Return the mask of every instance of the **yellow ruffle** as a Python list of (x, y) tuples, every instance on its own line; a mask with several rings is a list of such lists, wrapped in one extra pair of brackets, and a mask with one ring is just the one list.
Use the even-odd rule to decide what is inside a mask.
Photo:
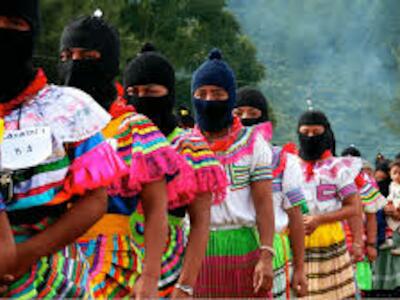
[(324, 224), (319, 226), (311, 235), (305, 237), (305, 248), (309, 248), (328, 247), (343, 241), (345, 238), (345, 234), (342, 226), (340, 222), (336, 222), (334, 223)]

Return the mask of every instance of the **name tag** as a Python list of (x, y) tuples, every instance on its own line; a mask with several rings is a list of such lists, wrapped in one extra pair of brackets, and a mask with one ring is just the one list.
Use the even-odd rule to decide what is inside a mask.
[(52, 140), (50, 127), (33, 127), (28, 129), (5, 131), (3, 142), (1, 145), (1, 168), (4, 170), (16, 170), (28, 168), (39, 165), (52, 155)]

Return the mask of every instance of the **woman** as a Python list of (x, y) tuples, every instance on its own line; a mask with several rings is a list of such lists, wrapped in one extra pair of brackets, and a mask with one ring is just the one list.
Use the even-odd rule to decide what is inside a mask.
[[(187, 161), (190, 168), (181, 172), (175, 179), (179, 185), (183, 185), (193, 193), (188, 202), (184, 200), (173, 209), (169, 209), (169, 236), (167, 246), (164, 251), (161, 277), (159, 283), (159, 297), (185, 297), (193, 295), (193, 287), (196, 282), (207, 245), (211, 203), (217, 204), (221, 202), (225, 194), (226, 184), (226, 176), (220, 164), (202, 136), (179, 128), (173, 110), (175, 99), (175, 71), (169, 61), (162, 55), (156, 52), (154, 48), (147, 44), (139, 55), (127, 65), (124, 76), (124, 84), (129, 103), (133, 104), (138, 112), (147, 115), (160, 129), (180, 156)], [(142, 241), (141, 218), (140, 214), (135, 214), (132, 219), (132, 228), (136, 242)], [(190, 224), (190, 232), (187, 239), (184, 229), (184, 216), (188, 213)]]
[[(304, 190), (309, 211), (304, 217), (304, 224), (306, 233), (305, 244), (305, 268), (308, 281), (308, 299), (342, 299), (353, 297), (356, 293), (356, 286), (354, 282), (354, 274), (351, 259), (345, 243), (345, 234), (341, 222), (359, 217), (360, 222), (361, 204), (355, 183), (355, 179), (361, 169), (353, 165), (353, 159), (333, 157), (331, 151), (333, 144), (332, 138), (333, 134), (328, 120), (322, 112), (316, 111), (306, 111), (300, 118), (298, 125), (298, 133), (300, 145), (300, 156), (305, 179)], [(361, 237), (354, 237), (358, 240)]]
[(234, 73), (227, 63), (222, 60), (222, 54), (216, 49), (210, 53), (209, 57), (194, 73), (192, 79), (192, 101), (195, 107), (197, 127), (196, 132), (203, 134), (219, 160), (223, 165), (230, 184), (227, 189), (227, 195), (221, 204), (212, 206), (211, 211), (210, 237), (204, 262), (195, 289), (195, 295), (199, 297), (266, 297), (272, 287), (273, 274), (272, 270), (274, 222), (272, 194), (272, 153), (270, 145), (264, 138), (263, 134), (255, 128), (243, 127), (238, 117), (233, 118), (232, 113), (236, 98), (236, 83)]
[[(299, 161), (296, 155), (296, 146), (288, 144), (281, 147), (273, 146), (273, 193), (276, 233), (274, 239), (274, 247), (276, 254), (273, 261), (274, 269), (274, 276), (273, 295), (274, 299), (283, 298), (291, 298), (291, 285), (297, 296), (304, 296), (307, 291), (307, 286), (304, 271), (304, 235), (303, 218), (301, 208), (306, 205), (304, 195), (302, 189), (303, 179), (302, 172)], [(271, 139), (272, 125), (269, 120), (268, 101), (259, 90), (249, 87), (244, 87), (238, 90), (236, 107), (233, 114), (240, 117), (243, 125), (248, 126), (255, 126), (265, 127), (264, 132), (267, 139)]]

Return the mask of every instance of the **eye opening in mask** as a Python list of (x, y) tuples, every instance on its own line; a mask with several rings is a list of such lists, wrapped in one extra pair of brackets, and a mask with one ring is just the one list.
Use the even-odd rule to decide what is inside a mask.
[(204, 85), (195, 90), (194, 94), (192, 95), (197, 99), (207, 101), (225, 101), (229, 99), (229, 95), (227, 91), (223, 88), (218, 86), (212, 85)]
[(168, 88), (164, 86), (159, 84), (149, 84), (145, 85), (136, 85), (128, 87), (126, 90), (128, 96), (132, 96), (140, 98), (146, 97), (155, 98), (163, 97), (169, 94)]
[(28, 21), (21, 17), (7, 16), (0, 16), (0, 29), (4, 29), (20, 31), (27, 32), (27, 31), (31, 31), (31, 26)]
[(299, 133), (305, 136), (307, 136), (309, 137), (322, 135), (325, 131), (325, 127), (322, 125), (301, 125), (299, 129)]
[(262, 113), (260, 110), (254, 107), (248, 106), (239, 106), (241, 107), (236, 107), (233, 111), (233, 115), (238, 117), (242, 119), (257, 119), (261, 117)]
[(60, 58), (61, 62), (65, 62), (71, 60), (97, 60), (101, 58), (101, 54), (99, 51), (95, 50), (88, 49), (82, 48), (70, 48), (63, 50), (60, 54)]

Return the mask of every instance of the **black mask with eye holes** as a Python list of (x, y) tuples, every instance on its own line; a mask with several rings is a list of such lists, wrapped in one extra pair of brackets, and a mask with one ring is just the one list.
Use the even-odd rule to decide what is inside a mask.
[(21, 31), (14, 29), (0, 29), (0, 102), (4, 103), (11, 100), (26, 88), (33, 79), (35, 75), (32, 62), (32, 59), (37, 33), (38, 35), (40, 18), (39, 13), (39, 4), (38, 0), (15, 0), (11, 1), (0, 1), (0, 16), (20, 18), (26, 21), (30, 25), (30, 30), (26, 31)]
[(237, 93), (236, 108), (248, 106), (254, 108), (258, 109), (261, 113), (260, 117), (256, 118), (249, 118), (241, 119), (242, 124), (245, 126), (252, 126), (261, 123), (269, 121), (268, 106), (268, 101), (260, 91), (254, 88), (246, 86), (239, 89)]
[[(300, 157), (307, 161), (314, 161), (320, 159), (322, 155), (326, 150), (330, 150), (334, 156), (335, 154), (335, 141), (334, 134), (332, 130), (329, 122), (325, 114), (319, 111), (308, 111), (303, 113), (299, 120), (298, 127), (298, 135), (300, 146)], [(300, 133), (299, 130), (302, 125), (319, 125), (323, 126), (325, 130), (321, 135), (313, 136), (308, 136)]]
[(94, 59), (69, 60), (60, 63), (59, 68), (60, 79), (63, 85), (75, 87), (81, 89), (89, 94), (101, 105), (108, 110), (113, 101), (116, 99), (117, 93), (114, 82), (115, 77), (119, 74), (120, 42), (119, 35), (116, 29), (110, 25), (101, 18), (92, 16), (94, 17), (81, 17), (73, 21), (65, 28), (61, 38), (60, 47), (60, 52), (74, 48), (79, 48), (98, 51), (101, 54), (99, 59)]
[(147, 116), (160, 130), (164, 135), (168, 136), (177, 126), (177, 122), (176, 118), (173, 114), (173, 110), (175, 102), (175, 72), (169, 61), (163, 56), (155, 51), (157, 50), (150, 44), (146, 44), (136, 58), (129, 63), (124, 74), (124, 85), (125, 89), (138, 85), (142, 85), (155, 84), (163, 86), (168, 90), (168, 94), (161, 97), (140, 97), (127, 95), (128, 102), (134, 106), (138, 112)]

